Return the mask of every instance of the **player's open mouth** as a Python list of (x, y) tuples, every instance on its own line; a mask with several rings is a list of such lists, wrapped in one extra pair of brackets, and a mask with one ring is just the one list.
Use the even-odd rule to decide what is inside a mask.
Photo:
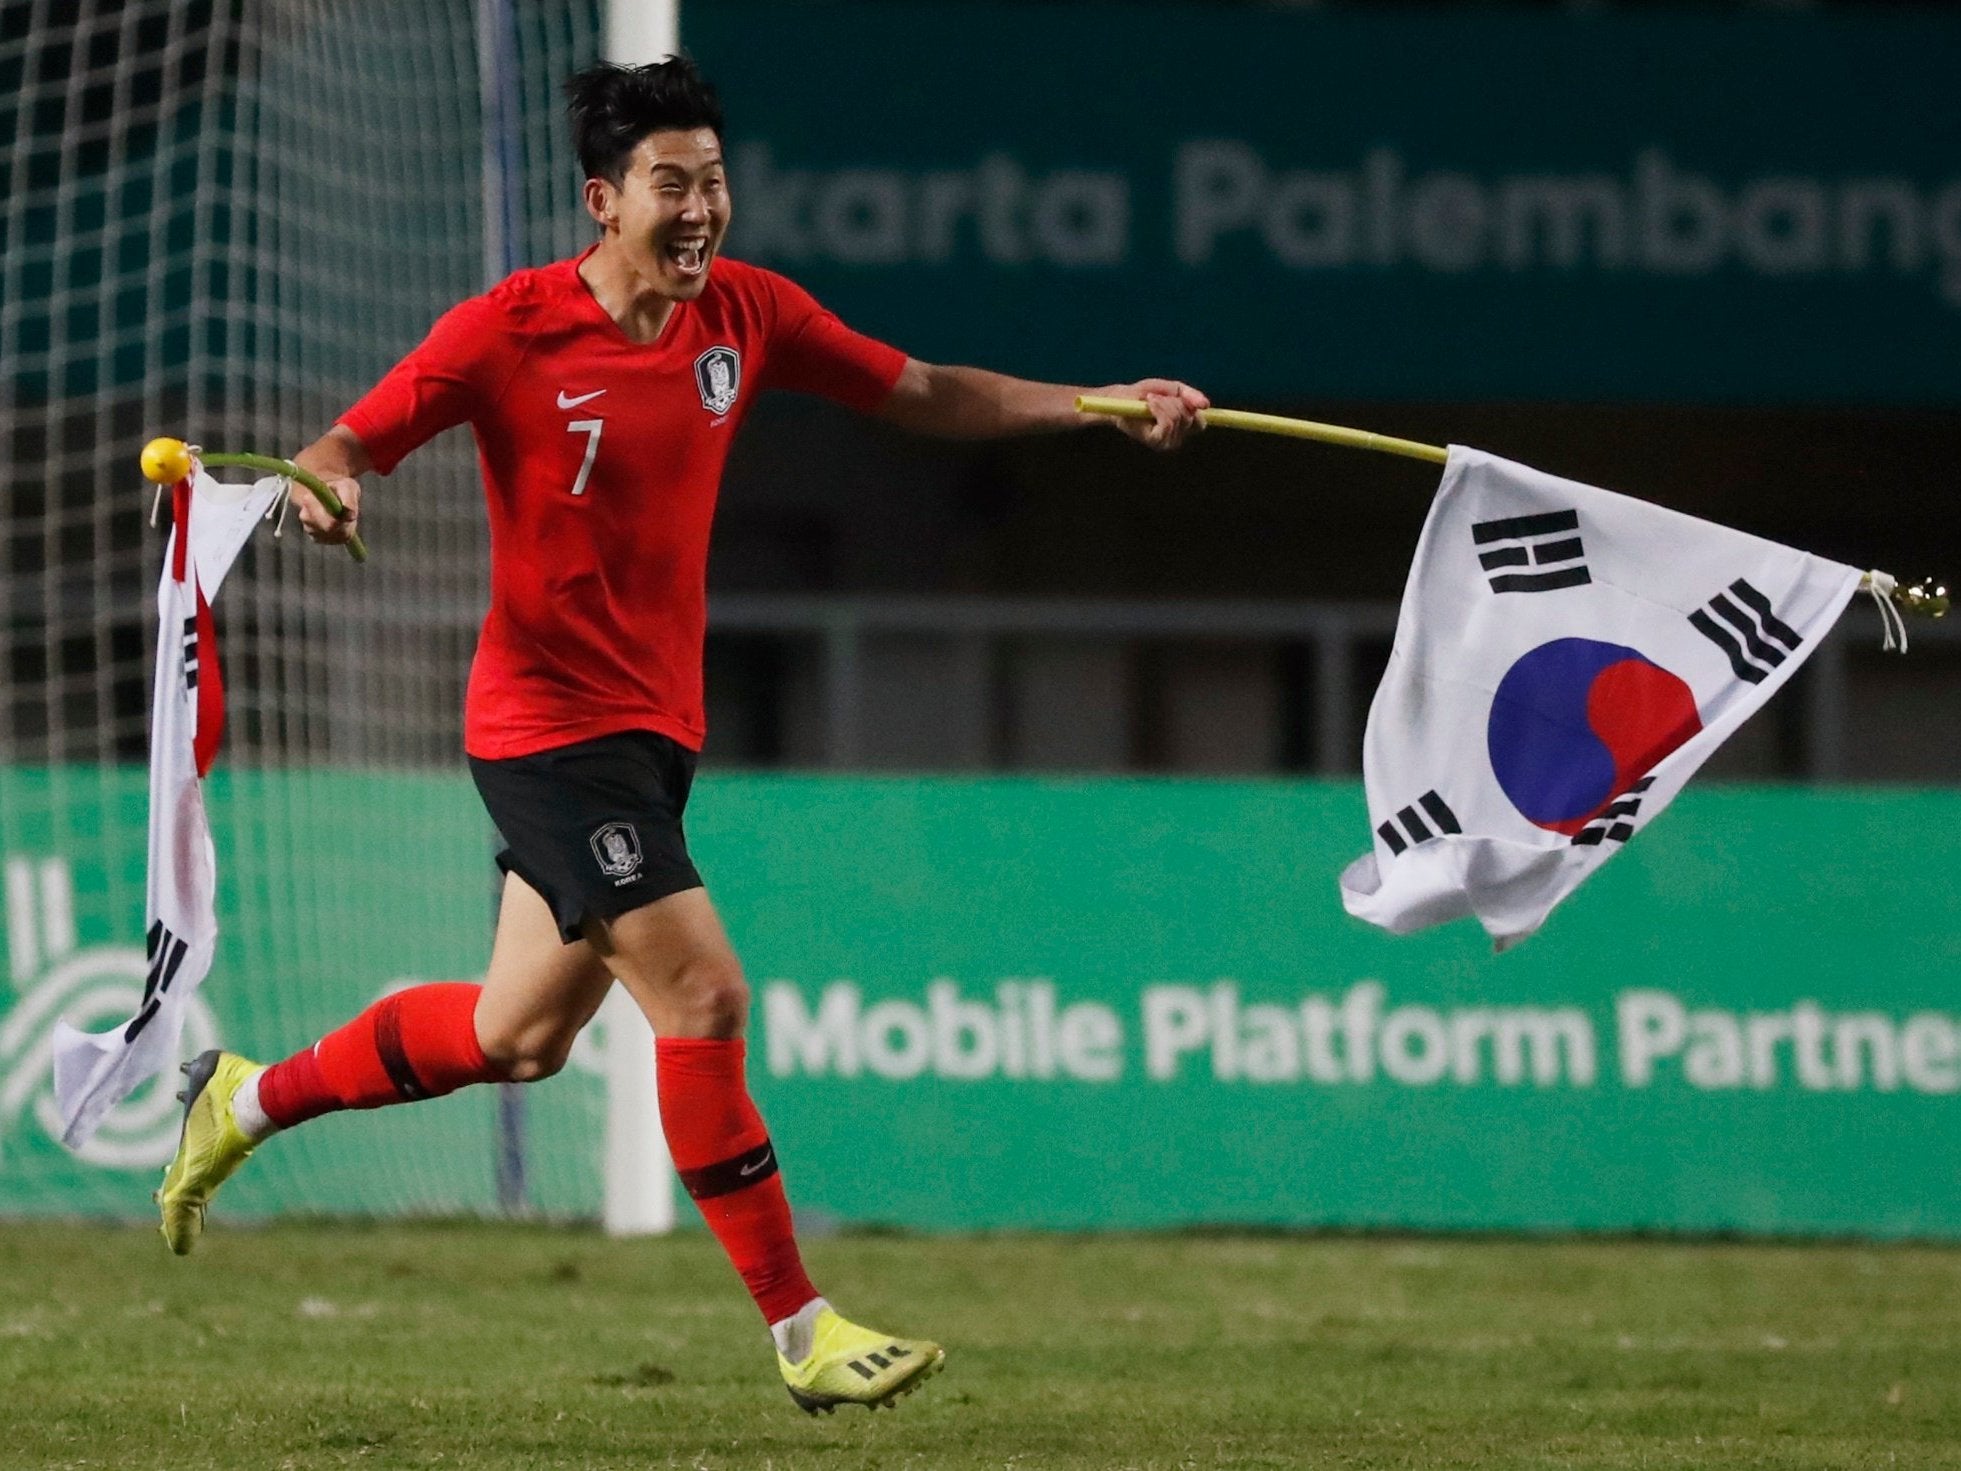
[(664, 253), (679, 273), (685, 276), (699, 275), (706, 267), (708, 252), (706, 238), (701, 239), (669, 242)]

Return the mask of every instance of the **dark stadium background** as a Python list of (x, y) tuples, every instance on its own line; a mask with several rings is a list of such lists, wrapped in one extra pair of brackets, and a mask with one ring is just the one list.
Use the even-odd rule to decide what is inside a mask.
[[(1397, 596), (1433, 480), (1424, 468), (1280, 442), (1216, 433), (1182, 456), (1154, 460), (1101, 435), (967, 447), (920, 442), (816, 404), (772, 396), (757, 408), (732, 460), (710, 573), (724, 617), (710, 638), (711, 764), (1272, 773), (1356, 770), (1361, 715), (1387, 645), (1380, 623)], [(1294, 391), (1292, 364), (1243, 361), (1234, 405), (1480, 447), (1838, 558), (1912, 577), (1961, 565), (1954, 492), (1961, 420), (1940, 392), (1790, 402), (1745, 376), (1691, 402), (1641, 392), (1635, 367), (1622, 394), (1469, 397), (1434, 387), (1452, 323), (1443, 316), (1436, 349), (1400, 356), (1396, 396)], [(146, 431), (144, 404), (122, 404), (91, 363), (57, 383), (27, 366), (6, 370), (3, 670), (18, 696), (0, 741), (24, 758), (66, 747), (63, 730), (114, 728), (120, 753), (140, 757), (146, 692), (139, 622), (119, 623), (108, 646), (128, 667), (106, 712), (91, 691), (39, 702), (31, 687), (101, 659), (101, 641), (64, 642), (37, 610), (86, 600), (103, 548), (94, 537), (41, 535), (40, 517), (82, 492), (83, 468), (40, 474), (55, 430), (73, 443), (104, 425), (133, 451)], [(1878, 658), (1874, 620), (1855, 611), (1830, 675), (1815, 670), (1716, 759), (1717, 775), (1947, 781), (1961, 775), (1961, 745), (1951, 739), (1957, 647), (1930, 635), (1909, 661)], [(847, 742), (824, 707), (814, 599), (983, 599), (995, 620), (1043, 622), (1048, 601), (1114, 600), (1090, 627), (1055, 626), (1059, 679), (1081, 678), (1060, 703), (1020, 665), (1030, 638), (964, 635), (930, 612), (860, 647), (860, 709)], [(1162, 12), (1195, 39), (1222, 20), (1380, 18), (1412, 26), (1476, 15), (1556, 36), (1656, 11), (1643, 5), (1211, 4)], [(256, 64), (237, 46), (140, 66), (126, 96), (98, 88), (28, 121), (24, 183), (56, 165), (55, 132), (196, 87), (206, 67)], [(1310, 624), (1317, 604), (1375, 604), (1375, 621), (1331, 656), (1306, 634), (1190, 635), (1157, 605), (1251, 601), (1292, 606)], [(1668, 6), (1662, 24), (1891, 27), (1950, 6), (1765, 4)], [(845, 65), (889, 66), (961, 35), (962, 10), (875, 4), (885, 51)], [(150, 19), (128, 28), (104, 5), (87, 47), (29, 44), (13, 63), (45, 78), (162, 34)], [(1121, 26), (1124, 8), (1024, 4), (993, 12), (1013, 18), (987, 45), (1043, 53), (1045, 28), (1090, 16)], [(119, 601), (134, 610), (144, 583), (133, 516), (102, 529), (118, 559)], [(1043, 359), (1045, 316), (1033, 306), (1017, 319), (1018, 345), (984, 364), (1013, 372)], [(182, 360), (189, 330), (175, 325), (110, 357), (111, 372), (141, 373), (148, 352)], [(1313, 337), (1303, 321), (1303, 346), (1332, 386), (1366, 343)], [(745, 41), (703, 6), (688, 32), (711, 65)], [(1710, 71), (1739, 118), (1775, 78)], [(169, 115), (159, 145), (229, 126), (194, 107)], [(1952, 114), (1915, 119), (1929, 159), (1956, 133)], [(38, 7), (14, 0), (0, 8), (0, 37), (24, 37)], [(1691, 360), (1708, 345), (1693, 314), (1671, 324), (1679, 353)], [(29, 271), (17, 340), (30, 353), (40, 331)], [(191, 34), (239, 0), (197, 0), (182, 10)], [(1961, 346), (1949, 309), (1924, 292), (1938, 342)], [(1147, 273), (1130, 271), (1125, 311), (1152, 312)], [(1036, 94), (974, 124), (980, 153), (992, 126), (1042, 102)], [(179, 204), (155, 242), (172, 250), (192, 229)], [(1825, 357), (1844, 351), (1828, 319), (1803, 350)], [(160, 286), (165, 307), (189, 293), (190, 276), (175, 266)], [(18, 77), (0, 76), (0, 123), (12, 125)], [(1090, 75), (1120, 104), (1150, 87)], [(53, 216), (28, 214), (20, 243), (44, 239)], [(1177, 364), (1123, 358), (1126, 373), (1176, 372)], [(117, 299), (98, 331), (132, 333)], [(219, 297), (251, 287), (218, 274), (206, 286)], [(1692, 154), (1700, 136), (1655, 124)], [(1299, 85), (1324, 85), (1303, 52)], [(903, 347), (918, 341), (900, 320), (888, 332)], [(972, 311), (1000, 311), (1001, 284)], [(1622, 346), (1607, 337), (1593, 348), (1608, 363)], [(955, 294), (981, 277), (948, 272)], [(825, 6), (782, 7), (808, 20)], [(1596, 275), (1583, 292), (1615, 289)]]

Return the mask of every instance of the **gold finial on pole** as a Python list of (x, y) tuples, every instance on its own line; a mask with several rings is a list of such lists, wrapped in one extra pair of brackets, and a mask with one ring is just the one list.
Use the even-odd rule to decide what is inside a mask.
[(1894, 601), (1905, 611), (1932, 618), (1944, 618), (1951, 610), (1951, 592), (1946, 584), (1931, 576), (1927, 576), (1911, 585), (1897, 587), (1893, 594)]

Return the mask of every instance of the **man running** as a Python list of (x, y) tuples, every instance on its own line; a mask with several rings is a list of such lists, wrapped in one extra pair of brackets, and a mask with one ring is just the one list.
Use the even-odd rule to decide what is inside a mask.
[[(502, 905), (484, 984), (426, 984), (392, 994), (316, 1044), (269, 1068), (220, 1051), (188, 1063), (184, 1133), (159, 1195), (166, 1241), (181, 1255), (195, 1245), (211, 1195), (270, 1134), (332, 1111), (413, 1102), (475, 1083), (536, 1080), (556, 1073), (616, 978), (654, 1028), (660, 1118), (677, 1172), (765, 1317), (791, 1397), (806, 1410), (893, 1403), (944, 1363), (939, 1345), (868, 1330), (841, 1317), (813, 1287), (800, 1260), (775, 1150), (746, 1088), (743, 1032), (750, 997), (737, 959), (685, 846), (682, 819), (704, 734), (702, 670), (709, 526), (731, 438), (759, 391), (772, 387), (815, 393), (919, 432), (973, 439), (1078, 427), (1073, 388), (924, 363), (847, 328), (788, 279), (717, 255), (731, 218), (719, 101), (687, 58), (636, 68), (596, 65), (569, 81), (571, 127), (600, 240), (578, 258), (520, 272), (441, 317), (424, 340), (297, 460), (331, 483), (348, 508), (338, 521), (296, 486), (302, 519), (317, 542), (344, 543), (358, 520), (361, 474), (386, 473), (437, 432), (468, 421), (478, 444), (492, 536), (491, 599), (468, 685), (464, 739), (473, 777), (505, 845)], [(1208, 401), (1182, 383), (1154, 379), (1094, 391), (1144, 400), (1152, 418), (1109, 423), (1156, 449), (1179, 445)]]

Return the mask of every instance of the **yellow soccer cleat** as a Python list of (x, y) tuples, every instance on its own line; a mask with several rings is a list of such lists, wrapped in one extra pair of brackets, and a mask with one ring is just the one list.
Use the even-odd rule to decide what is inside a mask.
[(260, 1066), (236, 1054), (211, 1049), (179, 1068), (187, 1077), (186, 1089), (176, 1096), (186, 1104), (179, 1146), (154, 1197), (162, 1212), (161, 1232), (173, 1253), (189, 1254), (202, 1230), (206, 1208), (213, 1194), (253, 1152), (254, 1142), (239, 1129), (232, 1108), (233, 1095)]
[(778, 1355), (779, 1366), (791, 1398), (808, 1413), (832, 1413), (839, 1404), (893, 1407), (900, 1396), (907, 1395), (944, 1366), (945, 1351), (935, 1343), (893, 1337), (853, 1324), (827, 1306), (821, 1309), (815, 1321), (812, 1353), (797, 1365)]

